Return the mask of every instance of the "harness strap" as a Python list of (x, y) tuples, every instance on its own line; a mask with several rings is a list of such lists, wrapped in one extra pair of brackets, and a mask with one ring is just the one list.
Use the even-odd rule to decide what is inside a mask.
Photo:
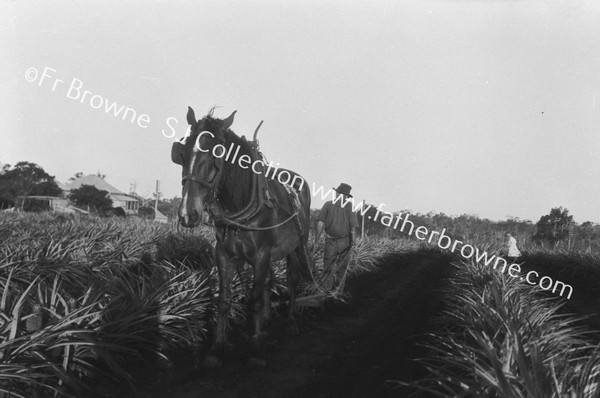
[(336, 237), (326, 233), (326, 236), (331, 239), (336, 240), (347, 238), (350, 236), (348, 235), (342, 236), (340, 237)]
[(298, 194), (289, 186), (285, 184), (282, 184), (286, 190), (293, 212), (286, 220), (272, 226), (266, 227), (254, 227), (240, 222), (222, 214), (217, 216), (217, 222), (221, 222), (225, 224), (225, 226), (234, 226), (241, 230), (250, 231), (263, 231), (277, 228), (285, 224), (295, 218), (295, 221), (301, 236), (302, 234), (302, 229), (298, 217), (300, 204)]
[(182, 184), (188, 181), (193, 182), (195, 182), (206, 188), (212, 189), (215, 185), (214, 180), (209, 183), (200, 178), (190, 174), (188, 174), (182, 178)]
[(242, 230), (249, 231), (262, 231), (274, 229), (279, 227), (283, 225), (294, 218), (298, 216), (298, 212), (295, 212), (289, 217), (285, 220), (275, 225), (266, 227), (255, 227), (244, 224), (239, 223), (235, 221), (222, 216), (219, 221), (224, 221), (227, 227), (228, 226), (232, 225)]

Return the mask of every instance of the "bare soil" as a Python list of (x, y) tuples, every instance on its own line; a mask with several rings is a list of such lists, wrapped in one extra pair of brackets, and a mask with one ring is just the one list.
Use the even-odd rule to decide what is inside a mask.
[(158, 372), (139, 387), (139, 397), (156, 398), (192, 398), (207, 397), (222, 398), (245, 397), (285, 398), (324, 397), (405, 397), (416, 390), (406, 387), (400, 387), (386, 380), (413, 381), (427, 374), (413, 359), (425, 356), (428, 350), (419, 344), (426, 342), (426, 334), (435, 328), (431, 321), (444, 308), (437, 292), (450, 272), (449, 257), (440, 253), (424, 252), (413, 254), (398, 254), (387, 257), (378, 270), (355, 276), (347, 281), (346, 289), (351, 295), (348, 303), (328, 302), (324, 307), (305, 311), (299, 320), (300, 335), (286, 336), (284, 321), (274, 321), (270, 327), (266, 358), (268, 365), (258, 368), (247, 368), (243, 351), (229, 358), (220, 369), (208, 372), (188, 362), (184, 365), (179, 364), (169, 371)]

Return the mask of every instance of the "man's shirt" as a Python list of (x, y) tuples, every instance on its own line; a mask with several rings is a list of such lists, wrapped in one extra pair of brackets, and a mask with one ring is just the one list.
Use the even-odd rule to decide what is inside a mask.
[(325, 230), (328, 235), (338, 238), (347, 236), (350, 234), (351, 228), (358, 228), (358, 222), (356, 214), (352, 210), (351, 201), (346, 202), (346, 206), (342, 208), (341, 205), (341, 200), (335, 203), (331, 201), (324, 204), (319, 214), (318, 219), (324, 223)]

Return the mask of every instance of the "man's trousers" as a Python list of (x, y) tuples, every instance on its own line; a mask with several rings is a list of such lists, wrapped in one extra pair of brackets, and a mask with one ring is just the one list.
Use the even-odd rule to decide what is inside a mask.
[(350, 236), (339, 238), (334, 238), (327, 236), (325, 240), (324, 253), (324, 266), (323, 270), (325, 279), (324, 280), (324, 288), (331, 291), (337, 287), (341, 293), (343, 291), (345, 279), (344, 277), (349, 264), (351, 249), (351, 245)]

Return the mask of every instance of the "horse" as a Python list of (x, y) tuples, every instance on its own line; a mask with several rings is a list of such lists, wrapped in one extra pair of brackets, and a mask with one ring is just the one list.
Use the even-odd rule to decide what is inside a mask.
[[(294, 331), (295, 289), (301, 278), (308, 282), (312, 276), (306, 247), (308, 239), (310, 216), (310, 191), (299, 174), (287, 169), (272, 169), (272, 161), (267, 168), (255, 141), (250, 142), (230, 130), (236, 111), (223, 120), (213, 117), (214, 107), (203, 119), (196, 120), (194, 109), (188, 107), (187, 120), (190, 127), (188, 136), (172, 144), (171, 158), (173, 162), (182, 166), (182, 199), (178, 211), (180, 225), (191, 228), (198, 226), (208, 214), (212, 220), (216, 237), (215, 256), (219, 279), (219, 293), (212, 345), (203, 363), (206, 368), (213, 368), (221, 365), (225, 350), (231, 348), (227, 342), (227, 324), (232, 298), (232, 281), (235, 272), (248, 262), (253, 268), (253, 282), (248, 306), (253, 325), (251, 365), (264, 365), (263, 346), (264, 342), (263, 323), (270, 318), (270, 303), (268, 282), (271, 272), (271, 263), (286, 258), (287, 262), (286, 276), (290, 302), (287, 320)], [(237, 164), (231, 159), (230, 154), (235, 150), (236, 155)], [(223, 155), (229, 147), (228, 156)]]

